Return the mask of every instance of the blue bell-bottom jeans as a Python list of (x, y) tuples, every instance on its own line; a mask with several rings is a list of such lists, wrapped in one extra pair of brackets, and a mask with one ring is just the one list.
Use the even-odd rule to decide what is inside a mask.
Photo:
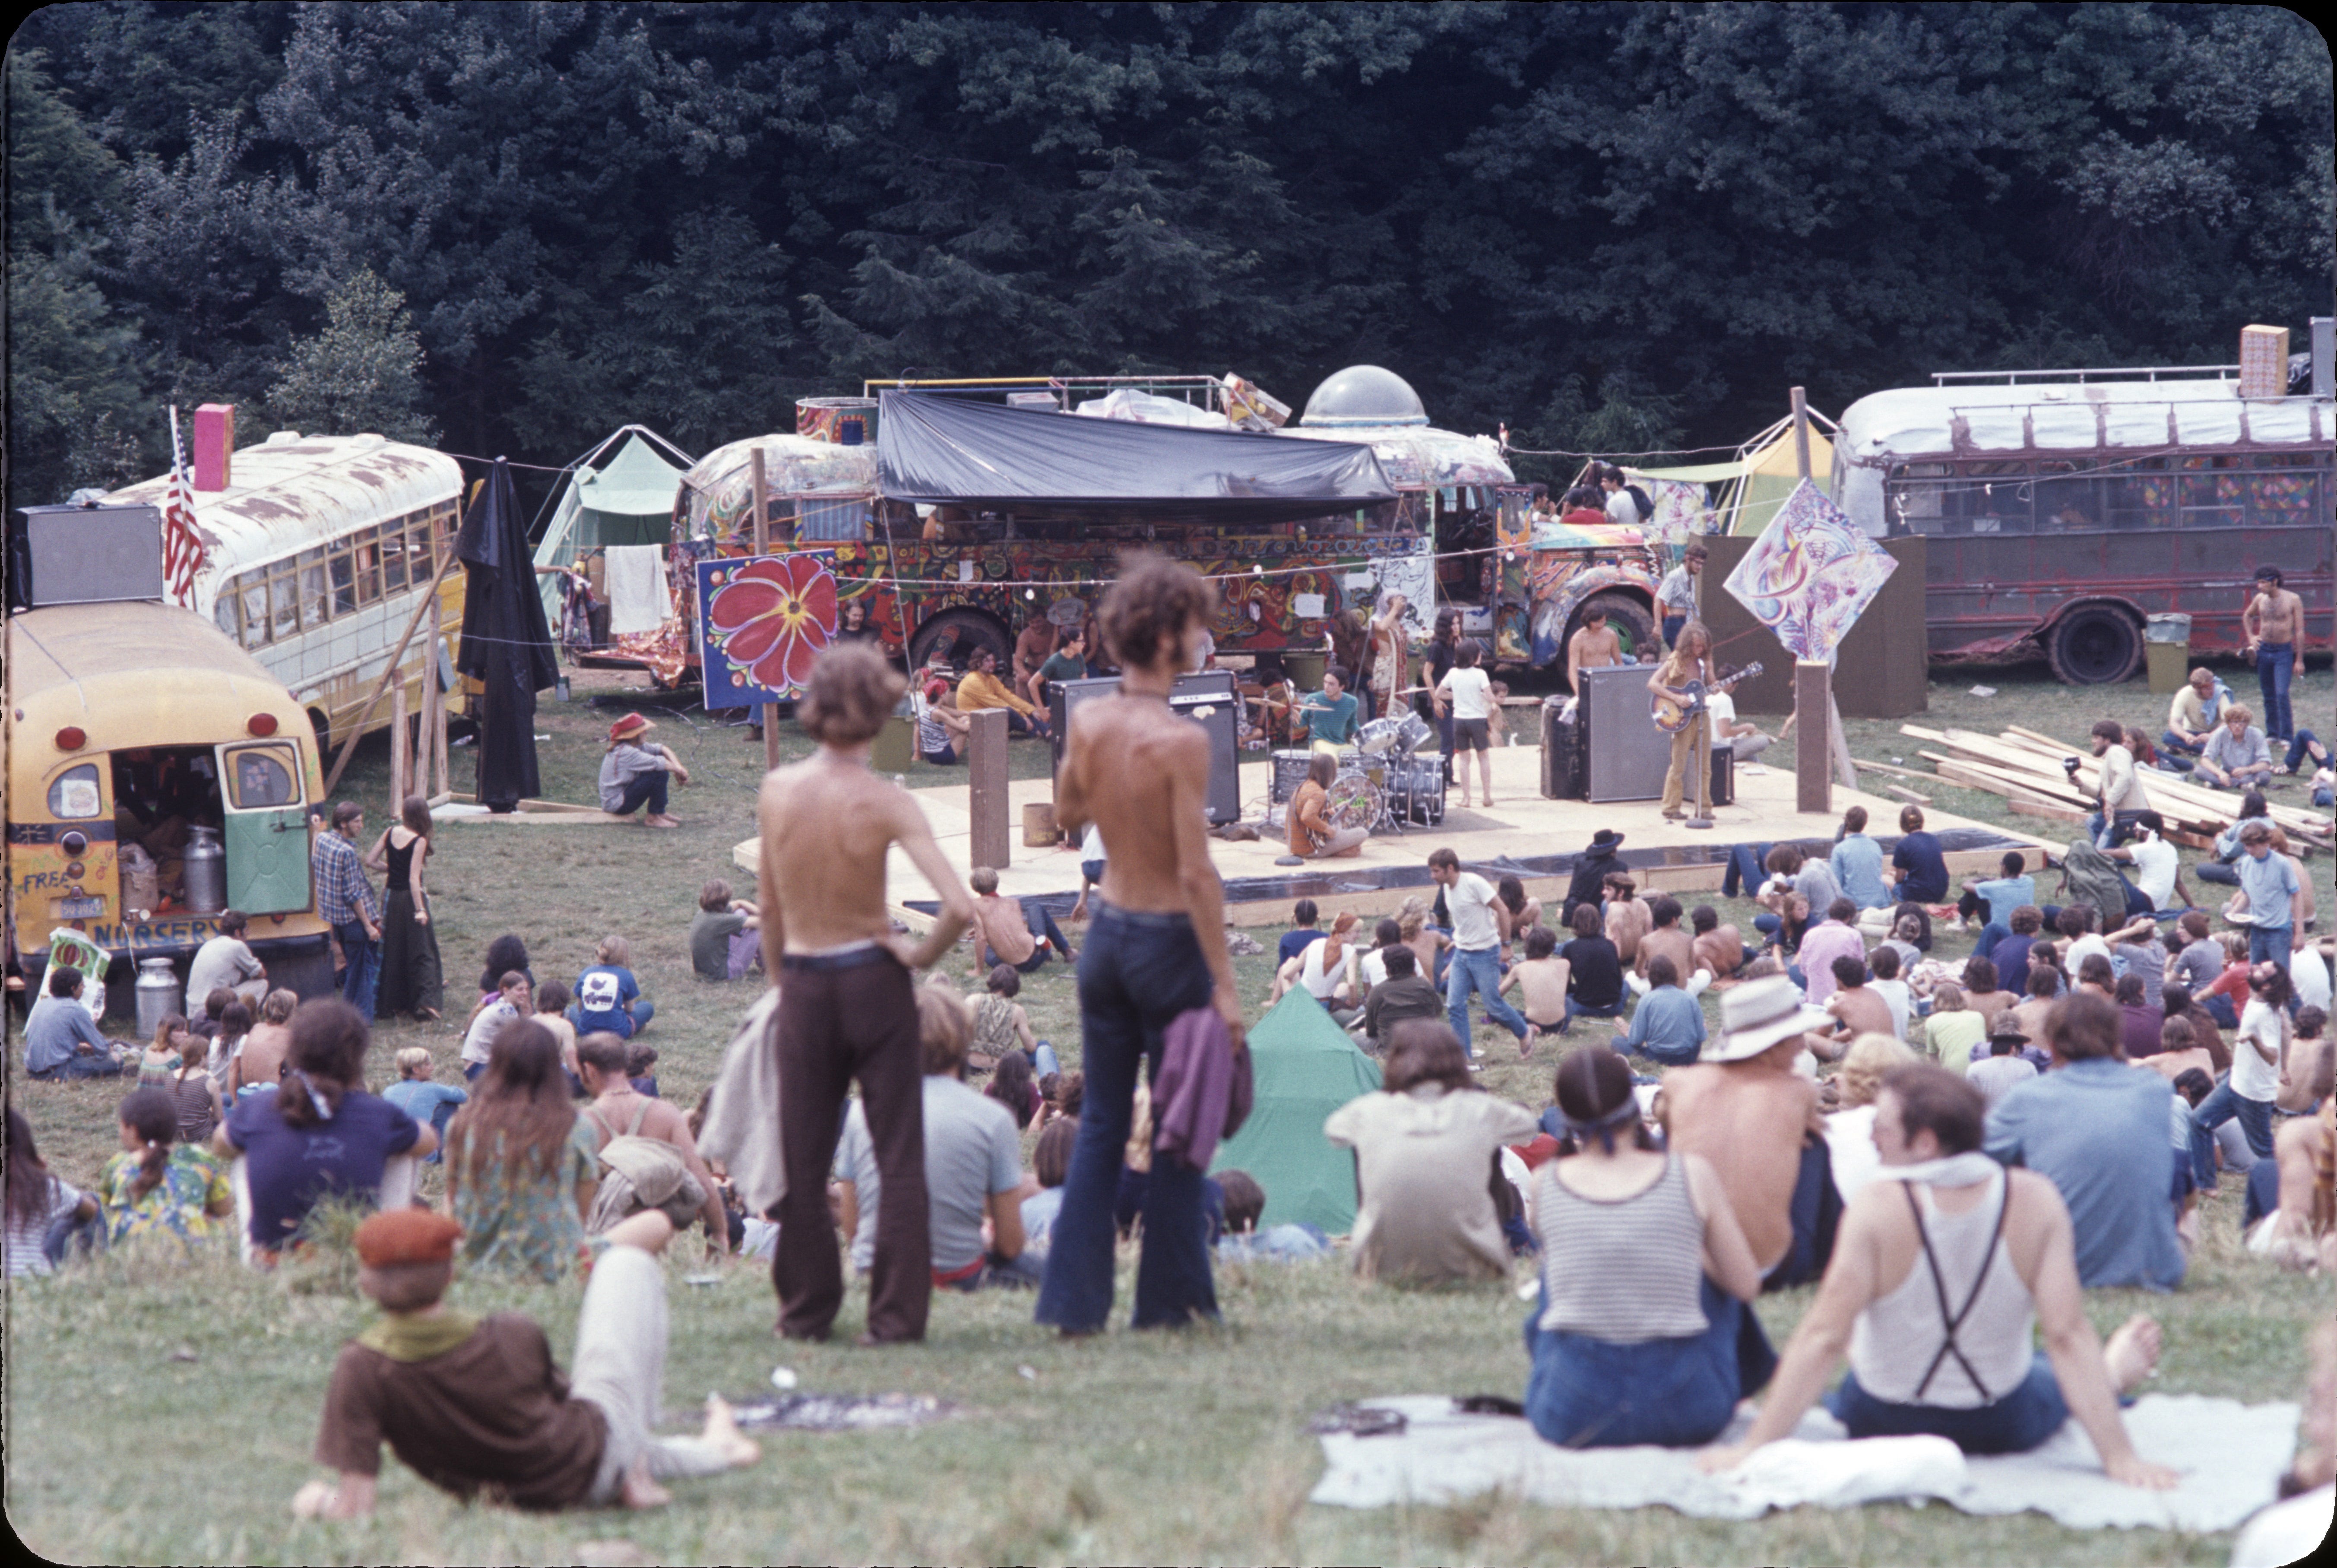
[(1775, 1365), (1775, 1355), (1748, 1309), (1704, 1277), (1700, 1299), (1708, 1328), (1697, 1335), (1624, 1343), (1539, 1326), (1548, 1297), (1536, 1301), (1525, 1322), (1524, 1334), (1531, 1366), (1524, 1402), (1527, 1417), (1541, 1438), (1562, 1446), (1579, 1448), (1656, 1445), (1680, 1448), (1709, 1443), (1726, 1428), (1740, 1398), (1764, 1385)]
[[(1072, 1332), (1100, 1332), (1108, 1323), (1113, 1298), (1116, 1199), (1139, 1071), (1149, 1062), (1157, 1073), (1166, 1026), (1179, 1014), (1210, 1004), (1213, 982), (1187, 916), (1124, 911), (1107, 904), (1098, 908), (1078, 963), (1085, 1090), (1080, 1125), (1035, 1312), (1037, 1320)], [(1132, 1327), (1172, 1326), (1217, 1315), (1207, 1240), (1202, 1172), (1166, 1156), (1155, 1160), (1147, 1186)]]

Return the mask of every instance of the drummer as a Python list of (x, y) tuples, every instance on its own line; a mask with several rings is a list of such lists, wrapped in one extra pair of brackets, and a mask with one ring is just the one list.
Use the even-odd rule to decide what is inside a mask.
[(1328, 789), (1336, 778), (1337, 763), (1331, 752), (1319, 750), (1310, 759), (1307, 775), (1292, 798), (1286, 815), (1289, 852), (1308, 858), (1357, 856), (1369, 830), (1363, 827), (1337, 828), (1324, 815)]
[(1358, 701), (1354, 695), (1346, 691), (1347, 671), (1335, 664), (1326, 669), (1321, 691), (1299, 703), (1297, 712), (1305, 717), (1315, 750), (1334, 754), (1352, 745), (1357, 727)]

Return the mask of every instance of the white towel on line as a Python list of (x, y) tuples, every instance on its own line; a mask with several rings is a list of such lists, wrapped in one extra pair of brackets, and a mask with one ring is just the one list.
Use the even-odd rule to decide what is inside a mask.
[(604, 551), (604, 583), (611, 607), (610, 629), (612, 634), (657, 631), (671, 616), (672, 607), (666, 577), (664, 547), (654, 545), (611, 546)]
[[(1975, 1515), (2040, 1511), (2069, 1528), (2139, 1527), (2208, 1532), (2230, 1530), (2274, 1499), (2278, 1477), (2293, 1459), (2299, 1407), (2291, 1402), (2248, 1406), (2224, 1397), (2149, 1395), (2122, 1414), (2140, 1456), (2182, 1472), (2179, 1486), (2164, 1494), (2119, 1485), (2103, 1475), (2090, 1442), (2073, 1420), (2039, 1449), (2019, 1455), (1970, 1458), (1944, 1438), (1923, 1436), (1847, 1440), (1839, 1423), (1820, 1407), (1804, 1416), (1793, 1438), (1765, 1447), (1735, 1472), (1709, 1476), (1697, 1468), (1695, 1451), (1653, 1447), (1567, 1450), (1542, 1441), (1522, 1418), (1457, 1414), (1449, 1396), (1401, 1396), (1365, 1401), (1369, 1406), (1403, 1411), (1409, 1422), (1403, 1433), (1373, 1436), (1325, 1435), (1325, 1472), (1310, 1497), (1316, 1504), (1363, 1508), (1405, 1503), (1442, 1504), (1499, 1488), (1529, 1502), (1556, 1506), (1622, 1509), (1661, 1504), (1692, 1516), (1749, 1520), (1775, 1508), (1937, 1498)], [(1751, 1418), (1741, 1410), (1726, 1440), (1739, 1438)]]

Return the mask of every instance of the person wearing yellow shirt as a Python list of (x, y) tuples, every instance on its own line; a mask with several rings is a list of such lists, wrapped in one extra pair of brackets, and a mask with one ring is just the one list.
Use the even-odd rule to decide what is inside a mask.
[(1032, 702), (1017, 695), (997, 676), (998, 658), (993, 651), (980, 648), (973, 654), (970, 672), (962, 679), (957, 691), (957, 706), (961, 713), (1002, 708), (1010, 710), (1010, 729), (1020, 732), (1046, 735), (1047, 721)]

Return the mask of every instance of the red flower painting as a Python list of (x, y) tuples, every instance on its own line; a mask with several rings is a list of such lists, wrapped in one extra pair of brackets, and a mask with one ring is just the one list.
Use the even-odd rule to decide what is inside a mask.
[(737, 570), (711, 598), (705, 612), (710, 641), (718, 643), (730, 664), (760, 688), (783, 694), (797, 691), (807, 681), (816, 657), (830, 643), (839, 613), (836, 579), (821, 560), (803, 554), (778, 558), (758, 560)]

